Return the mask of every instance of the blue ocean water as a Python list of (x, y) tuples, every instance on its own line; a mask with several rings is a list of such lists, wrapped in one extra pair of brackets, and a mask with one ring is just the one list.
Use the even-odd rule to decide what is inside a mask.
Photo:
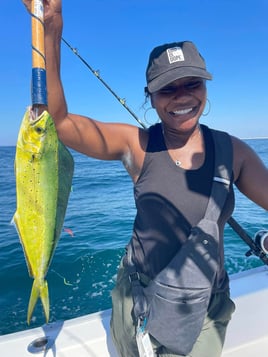
[[(75, 170), (72, 189), (62, 234), (47, 276), (49, 286), (51, 310), (50, 321), (69, 319), (111, 307), (110, 292), (114, 285), (118, 265), (126, 244), (130, 238), (135, 211), (132, 189), (132, 183), (121, 163), (98, 161), (72, 151), (75, 162)], [(33, 321), (29, 327), (26, 322), (27, 310), (32, 281), (28, 274), (24, 257), (17, 233), (14, 226), (10, 224), (15, 211), (16, 199), (15, 188), (14, 165), (15, 147), (0, 147), (0, 267), (0, 334), (5, 334), (43, 325), (44, 319), (41, 304), (37, 304), (33, 316)], [(244, 257), (249, 247), (234, 233), (230, 227), (226, 227), (225, 234), (225, 262), (228, 272), (232, 273), (249, 269), (263, 264), (255, 257)], [(259, 229), (268, 228), (267, 212), (255, 205), (236, 191), (236, 206), (234, 217), (250, 235), (254, 235)], [(260, 156), (268, 167), (268, 139), (252, 139), (246, 141)]]

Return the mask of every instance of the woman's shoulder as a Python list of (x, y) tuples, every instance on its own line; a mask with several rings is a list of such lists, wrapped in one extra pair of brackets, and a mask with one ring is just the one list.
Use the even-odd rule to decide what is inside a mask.
[(216, 141), (218, 137), (219, 140), (224, 137), (229, 137), (230, 139), (234, 150), (238, 150), (247, 151), (249, 148), (251, 151), (251, 148), (241, 139), (224, 130), (216, 129), (202, 124), (201, 126), (203, 131), (208, 132), (210, 132), (216, 139)]
[(231, 137), (233, 148), (233, 168), (235, 176), (235, 181), (240, 175), (242, 171), (246, 166), (250, 165), (254, 168), (254, 162), (259, 160), (257, 155), (256, 153), (244, 140), (233, 135), (231, 135)]
[[(206, 131), (210, 131), (214, 138), (214, 142), (215, 141), (224, 145), (224, 150), (228, 148), (232, 150), (233, 161), (233, 165), (234, 181), (238, 178), (245, 160), (247, 160), (249, 155), (254, 155), (254, 151), (241, 139), (227, 132), (227, 131), (210, 128), (204, 125)], [(231, 148), (227, 145), (231, 144)]]

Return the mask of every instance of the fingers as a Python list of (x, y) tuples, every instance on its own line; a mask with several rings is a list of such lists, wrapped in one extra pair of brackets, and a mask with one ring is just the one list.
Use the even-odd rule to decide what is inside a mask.
[[(31, 8), (32, 2), (33, 1), (35, 0), (22, 0), (23, 3), (29, 12), (31, 12)], [(51, 2), (53, 6), (53, 1), (49, 0), (43, 0), (44, 9), (45, 8), (49, 8), (51, 4)], [(57, 2), (60, 3), (60, 1), (54, 1), (54, 7)]]
[(31, 12), (31, 0), (22, 0), (22, 1), (24, 5), (28, 11), (29, 12)]

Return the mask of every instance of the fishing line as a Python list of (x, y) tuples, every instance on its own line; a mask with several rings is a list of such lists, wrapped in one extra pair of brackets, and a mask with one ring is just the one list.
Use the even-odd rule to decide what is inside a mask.
[(101, 82), (112, 94), (120, 103), (132, 116), (143, 128), (146, 128), (146, 126), (137, 116), (127, 105), (125, 99), (119, 97), (111, 88), (101, 77), (99, 71), (93, 69), (89, 64), (78, 52), (77, 48), (73, 48), (63, 37), (62, 40), (71, 51), (82, 61), (85, 65)]
[[(264, 264), (268, 265), (268, 259), (266, 254), (254, 241), (247, 233), (238, 223), (232, 216), (228, 221), (229, 225), (250, 248), (249, 252), (246, 253), (246, 256), (254, 255), (260, 258)], [(101, 82), (113, 95), (120, 103), (132, 116), (143, 128), (147, 127), (126, 104), (125, 99), (120, 98), (111, 88), (101, 77), (99, 71), (94, 70), (89, 64), (78, 52), (77, 48), (72, 47), (62, 36), (62, 40), (65, 44), (83, 63)]]
[(74, 284), (69, 282), (66, 278), (59, 273), (53, 269), (51, 269), (51, 272), (53, 272), (62, 279), (63, 279), (64, 284), (68, 286), (73, 286)]

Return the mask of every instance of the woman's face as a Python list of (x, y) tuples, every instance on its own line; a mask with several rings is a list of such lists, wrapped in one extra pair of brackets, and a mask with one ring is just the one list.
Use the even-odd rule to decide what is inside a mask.
[(204, 79), (196, 77), (186, 77), (174, 81), (157, 91), (151, 94), (151, 99), (152, 105), (156, 110), (161, 120), (165, 126), (182, 131), (190, 130), (195, 127), (204, 109), (206, 102), (206, 83)]

